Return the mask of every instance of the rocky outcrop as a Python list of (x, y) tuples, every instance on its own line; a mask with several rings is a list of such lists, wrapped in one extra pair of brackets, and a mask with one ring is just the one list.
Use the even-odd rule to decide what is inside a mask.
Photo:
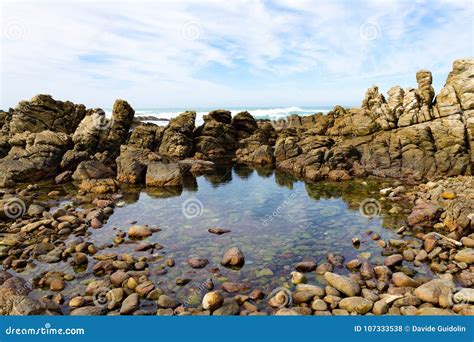
[(215, 110), (204, 116), (204, 124), (196, 129), (195, 136), (196, 155), (200, 159), (208, 160), (229, 159), (231, 160), (235, 155), (237, 137), (237, 133), (234, 127), (231, 123), (232, 120), (230, 111), (222, 110)]
[(21, 101), (14, 110), (12, 116), (9, 127), (10, 132), (15, 133), (20, 133), (27, 132), (38, 133), (47, 130), (55, 132), (65, 133), (69, 134), (74, 132), (80, 121), (86, 116), (86, 109), (84, 105), (76, 105), (69, 101), (64, 102), (55, 100), (49, 95), (38, 95), (27, 101)]
[[(35, 172), (36, 179), (56, 176), (59, 172), (76, 171), (74, 178), (83, 178), (78, 167), (98, 162), (116, 172), (117, 180), (136, 184), (145, 181), (149, 165), (156, 162), (165, 164), (187, 159), (222, 162), (233, 162), (274, 166), (280, 170), (311, 180), (323, 179), (343, 180), (359, 176), (373, 176), (397, 178), (415, 182), (442, 177), (471, 174), (474, 166), (474, 59), (456, 60), (444, 87), (436, 97), (432, 85), (432, 74), (424, 69), (416, 74), (417, 88), (403, 89), (397, 86), (390, 89), (386, 98), (375, 85), (367, 90), (360, 108), (345, 108), (337, 106), (327, 114), (316, 114), (302, 117), (295, 115), (276, 122), (257, 121), (246, 111), (233, 116), (227, 110), (214, 110), (204, 117), (204, 124), (195, 128), (196, 112), (185, 112), (172, 119), (166, 127), (140, 123), (130, 132), (135, 112), (126, 101), (116, 100), (110, 120), (101, 109), (90, 109), (67, 102), (56, 101), (47, 95), (39, 95), (28, 101), (23, 101), (14, 109), (8, 112), (0, 112), (0, 170), (3, 184), (31, 179), (27, 172)], [(193, 164), (194, 172), (207, 172), (213, 168), (203, 164)], [(47, 137), (47, 131), (57, 133), (57, 137)]]
[(0, 186), (7, 186), (12, 185), (16, 182), (41, 180), (42, 179), (54, 177), (58, 172), (61, 159), (65, 151), (70, 145), (70, 139), (67, 134), (48, 131), (43, 131), (39, 133), (32, 133), (26, 132), (13, 135), (9, 141), (11, 147), (6, 157), (0, 159)]
[(180, 114), (180, 115), (172, 119), (166, 129), (164, 130), (163, 135), (159, 149), (159, 154), (168, 157), (182, 159), (192, 156), (194, 152), (193, 137), (193, 133), (195, 126), (196, 113), (191, 111)]

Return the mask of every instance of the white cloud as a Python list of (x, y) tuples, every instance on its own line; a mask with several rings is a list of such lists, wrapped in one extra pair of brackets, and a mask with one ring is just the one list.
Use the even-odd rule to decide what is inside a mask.
[[(472, 10), (470, 1), (313, 1), (307, 0), (243, 1), (142, 1), (138, 2), (84, 1), (79, 3), (17, 2), (5, 2), (2, 7), (2, 107), (10, 106), (39, 92), (52, 94), (57, 98), (68, 99), (91, 106), (109, 107), (116, 97), (125, 98), (137, 107), (154, 106), (267, 105), (313, 104), (358, 103), (366, 87), (377, 81), (386, 89), (391, 81), (414, 83), (414, 72), (421, 68), (432, 69), (439, 88), (454, 59), (473, 55)], [(375, 37), (361, 35), (361, 28), (368, 28), (375, 31)]]

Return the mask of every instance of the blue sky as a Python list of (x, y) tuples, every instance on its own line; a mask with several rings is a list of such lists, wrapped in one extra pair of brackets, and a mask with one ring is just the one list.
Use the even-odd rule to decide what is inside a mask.
[(473, 14), (471, 1), (343, 1), (289, 0), (259, 1), (255, 0), (219, 1), (89, 1), (56, 3), (37, 1), (2, 1), (1, 74), (1, 108), (7, 108), (38, 93), (48, 93), (59, 99), (85, 104), (89, 107), (109, 108), (116, 98), (127, 99), (135, 108), (156, 107), (197, 107), (359, 105), (367, 88), (376, 83), (385, 93), (391, 86), (416, 87), (415, 74), (420, 68), (433, 71), (435, 89), (439, 90), (443, 85), (454, 60), (473, 56)]

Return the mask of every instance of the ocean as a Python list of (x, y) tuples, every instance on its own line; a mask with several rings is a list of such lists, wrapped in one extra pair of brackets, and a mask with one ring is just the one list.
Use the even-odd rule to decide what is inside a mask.
[[(290, 115), (295, 114), (303, 116), (321, 112), (326, 113), (330, 111), (334, 106), (312, 106), (310, 107), (239, 107), (223, 108), (231, 111), (232, 115), (236, 114), (243, 111), (247, 111), (257, 119), (265, 119), (274, 120), (283, 119)], [(161, 119), (166, 119), (168, 120), (175, 117), (186, 110), (191, 110), (196, 111), (197, 115), (196, 120), (196, 125), (201, 125), (203, 122), (203, 116), (207, 114), (212, 110), (217, 109), (218, 108), (140, 108), (135, 110), (135, 116), (152, 116)], [(107, 112), (108, 116), (111, 114), (110, 108)], [(160, 124), (160, 121), (152, 121), (158, 124)]]

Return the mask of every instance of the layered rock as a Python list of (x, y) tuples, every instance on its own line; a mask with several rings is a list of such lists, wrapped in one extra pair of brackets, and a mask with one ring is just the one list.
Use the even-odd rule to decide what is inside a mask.
[(232, 120), (230, 111), (222, 110), (215, 110), (204, 116), (204, 124), (198, 128), (195, 133), (195, 139), (196, 153), (200, 159), (208, 160), (225, 159), (232, 159), (235, 154), (237, 138), (237, 134), (235, 129), (231, 122)]
[(168, 157), (182, 159), (192, 156), (194, 154), (193, 133), (195, 126), (196, 113), (192, 111), (185, 112), (172, 119), (164, 131), (160, 146), (158, 150), (161, 155)]
[(73, 133), (81, 120), (86, 116), (86, 109), (84, 105), (76, 105), (69, 101), (64, 102), (55, 100), (49, 95), (38, 95), (27, 101), (21, 101), (14, 110), (9, 127), (10, 132), (15, 133), (29, 132), (36, 133), (46, 130), (63, 133)]

